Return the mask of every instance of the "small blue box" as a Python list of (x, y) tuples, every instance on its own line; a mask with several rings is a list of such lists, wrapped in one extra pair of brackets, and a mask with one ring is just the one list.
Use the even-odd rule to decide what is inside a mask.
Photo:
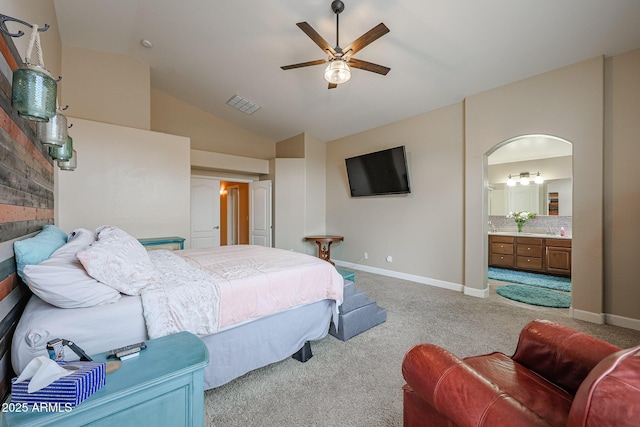
[(36, 403), (57, 403), (71, 407), (75, 407), (106, 384), (106, 364), (103, 362), (86, 362), (82, 361), (70, 362), (55, 362), (62, 366), (68, 365), (78, 367), (73, 373), (59, 379), (38, 391), (32, 393), (28, 393), (28, 385), (30, 381), (24, 381), (19, 383), (15, 383), (17, 377), (12, 379), (11, 394), (11, 403), (26, 403), (30, 405)]

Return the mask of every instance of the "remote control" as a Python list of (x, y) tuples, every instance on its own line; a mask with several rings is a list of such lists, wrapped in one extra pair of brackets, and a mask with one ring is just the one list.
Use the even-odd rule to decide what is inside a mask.
[(107, 358), (117, 358), (138, 352), (143, 349), (147, 347), (145, 342), (141, 342), (139, 343), (133, 344), (118, 348), (109, 351)]

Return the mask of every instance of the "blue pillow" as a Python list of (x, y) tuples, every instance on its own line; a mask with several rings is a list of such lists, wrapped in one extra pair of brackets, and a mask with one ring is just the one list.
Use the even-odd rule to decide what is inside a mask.
[(67, 234), (54, 225), (45, 225), (42, 231), (33, 237), (19, 241), (14, 242), (14, 251), (17, 267), (17, 273), (24, 281), (23, 270), (26, 265), (35, 265), (49, 258), (52, 253), (67, 242)]

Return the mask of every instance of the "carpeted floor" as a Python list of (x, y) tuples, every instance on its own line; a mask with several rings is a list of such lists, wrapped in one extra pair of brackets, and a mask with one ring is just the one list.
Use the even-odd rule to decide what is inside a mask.
[(567, 309), (554, 309), (532, 306), (505, 299), (494, 293), (499, 282), (490, 281), (490, 297), (485, 299), (470, 297), (457, 292), (363, 272), (356, 272), (356, 284), (381, 306), (387, 309), (387, 322), (344, 342), (329, 335), (320, 341), (312, 343), (314, 357), (304, 364), (289, 359), (252, 372), (221, 387), (205, 392), (205, 426), (347, 426), (351, 427), (402, 426), (402, 384), (401, 363), (406, 351), (417, 343), (430, 342), (444, 347), (461, 357), (499, 351), (509, 354), (514, 352), (520, 330), (528, 321), (539, 318), (553, 320), (592, 334), (622, 347), (630, 347), (640, 343), (640, 332), (608, 325), (598, 325), (569, 318)]

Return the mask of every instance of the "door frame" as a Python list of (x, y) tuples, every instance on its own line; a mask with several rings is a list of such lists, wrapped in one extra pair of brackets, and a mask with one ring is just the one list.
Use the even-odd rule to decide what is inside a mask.
[[(226, 174), (207, 175), (200, 173), (193, 173), (189, 176), (192, 178), (197, 178), (214, 179), (222, 181), (232, 182), (239, 183), (245, 183), (249, 184), (250, 183), (260, 181), (259, 177), (257, 175), (254, 179), (250, 178), (246, 178), (224, 175)], [(251, 211), (249, 208), (249, 215), (251, 215)]]

